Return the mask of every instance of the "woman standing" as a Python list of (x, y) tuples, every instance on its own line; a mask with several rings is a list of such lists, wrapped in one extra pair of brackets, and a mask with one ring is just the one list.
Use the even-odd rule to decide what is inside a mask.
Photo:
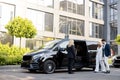
[(97, 52), (96, 56), (96, 60), (95, 73), (99, 72), (100, 71), (100, 67), (101, 67), (101, 71), (104, 72), (105, 72), (105, 66), (103, 61), (102, 52), (102, 43), (98, 42)]
[(68, 58), (68, 73), (71, 74), (73, 73), (72, 69), (74, 64), (75, 58), (75, 50), (74, 41), (73, 40), (69, 40), (69, 42), (67, 46)]

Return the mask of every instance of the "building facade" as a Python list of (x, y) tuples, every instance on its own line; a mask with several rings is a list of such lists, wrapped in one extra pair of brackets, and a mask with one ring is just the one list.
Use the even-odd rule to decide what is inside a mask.
[[(6, 33), (7, 31), (5, 28), (5, 26), (8, 22), (10, 20), (16, 16), (21, 16), (19, 17), (27, 18), (31, 20), (35, 26), (37, 30), (37, 34), (35, 38), (29, 39), (22, 39), (22, 46), (24, 47), (28, 47), (32, 49), (36, 48), (40, 48), (42, 45), (48, 41), (56, 39), (61, 39), (67, 37), (68, 37), (71, 39), (75, 39), (88, 40), (97, 41), (101, 39), (102, 38), (106, 38), (107, 35), (107, 40), (111, 40), (108, 37), (110, 29), (108, 29), (106, 22), (105, 24), (105, 19), (106, 19), (104, 14), (105, 12), (105, 8), (107, 8), (106, 3), (108, 3), (103, 0), (16, 0), (18, 1), (12, 0), (0, 0), (0, 40), (3, 44), (4, 43), (10, 42), (10, 44), (18, 45), (19, 47), (19, 38), (13, 37), (12, 37)], [(107, 29), (107, 34), (105, 34), (106, 32)]]
[(120, 49), (119, 51), (120, 46), (115, 43), (114, 39), (116, 38), (117, 34), (120, 34), (120, 26), (119, 28), (120, 22), (119, 23), (120, 19), (119, 21), (120, 14), (119, 13), (120, 9), (118, 8), (120, 8), (119, 3), (120, 5), (120, 1), (118, 0), (106, 0), (107, 7), (106, 10), (108, 14), (107, 17), (107, 25), (106, 23), (108, 30), (109, 28), (109, 30), (105, 32), (109, 32), (106, 34), (110, 34), (107, 38), (107, 39), (112, 45), (113, 50), (114, 48), (115, 54), (120, 54)]

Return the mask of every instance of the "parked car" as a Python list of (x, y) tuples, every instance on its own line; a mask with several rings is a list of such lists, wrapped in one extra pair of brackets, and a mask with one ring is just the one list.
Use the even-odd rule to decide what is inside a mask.
[(120, 55), (117, 55), (113, 56), (113, 60), (112, 58), (113, 62), (112, 60), (112, 66), (115, 67), (120, 67)]
[[(67, 65), (68, 63), (66, 47), (69, 41), (68, 39), (64, 39), (60, 40), (56, 40), (48, 42), (43, 48), (44, 49), (42, 49), (28, 53), (23, 56), (23, 61), (22, 59), (21, 67), (29, 70), (30, 72), (35, 71), (37, 70), (42, 71), (46, 73), (52, 73), (57, 69), (63, 69), (67, 68)], [(90, 68), (94, 69), (95, 67), (95, 59), (97, 46), (97, 42), (92, 41), (78, 40), (74, 40), (76, 51), (77, 53), (74, 67), (76, 70), (80, 70), (84, 67)]]

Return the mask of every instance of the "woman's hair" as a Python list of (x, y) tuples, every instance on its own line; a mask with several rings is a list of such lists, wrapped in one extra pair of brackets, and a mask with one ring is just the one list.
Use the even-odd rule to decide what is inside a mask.
[(70, 39), (68, 45), (69, 48), (70, 46), (74, 45), (74, 40)]
[(101, 42), (98, 42), (98, 47), (101, 47)]

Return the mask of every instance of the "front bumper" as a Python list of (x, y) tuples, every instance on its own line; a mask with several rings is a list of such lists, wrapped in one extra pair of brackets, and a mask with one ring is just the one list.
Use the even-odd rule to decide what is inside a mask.
[(32, 62), (32, 63), (28, 61), (22, 61), (21, 66), (21, 68), (27, 69), (38, 70), (40, 69), (40, 67), (39, 63)]
[(117, 59), (113, 61), (113, 66), (120, 66), (120, 59)]

